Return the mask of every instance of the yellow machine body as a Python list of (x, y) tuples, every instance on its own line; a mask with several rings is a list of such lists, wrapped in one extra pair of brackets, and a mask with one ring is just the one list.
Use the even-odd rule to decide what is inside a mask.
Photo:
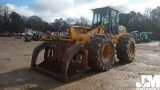
[[(83, 44), (86, 45), (87, 45), (87, 42), (91, 39), (89, 38), (96, 34), (104, 33), (104, 29), (102, 28), (104, 28), (103, 23), (101, 25), (96, 28), (92, 30), (92, 28), (91, 27), (79, 26), (78, 30), (76, 32), (73, 25), (69, 25), (69, 29), (68, 30), (70, 39), (74, 40), (75, 41), (83, 41)], [(127, 31), (125, 27), (121, 25), (120, 27), (119, 25), (119, 34), (117, 35), (111, 35), (114, 40), (115, 43), (118, 43), (118, 40), (120, 36), (127, 35)]]
[[(94, 14), (93, 17), (93, 22), (92, 27), (90, 26), (85, 26), (83, 25), (79, 26), (69, 25), (68, 30), (68, 34), (62, 37), (59, 33), (54, 33), (52, 36), (54, 37), (44, 39), (44, 42), (43, 42), (36, 47), (35, 48), (33, 52), (32, 57), (31, 68), (35, 70), (48, 75), (57, 79), (67, 82), (71, 79), (75, 78), (79, 76), (86, 70), (90, 67), (95, 70), (100, 71), (106, 71), (110, 69), (114, 63), (115, 59), (114, 61), (115, 49), (117, 52), (117, 58), (122, 62), (129, 63), (133, 61), (134, 60), (135, 50), (135, 45), (134, 41), (131, 36), (127, 35), (127, 31), (125, 27), (123, 26), (119, 26), (119, 17), (118, 19), (119, 12), (118, 10), (110, 7), (103, 7), (105, 8), (101, 8), (93, 9)], [(44, 51), (44, 58), (43, 62), (39, 63), (37, 62), (38, 56), (41, 51)]]

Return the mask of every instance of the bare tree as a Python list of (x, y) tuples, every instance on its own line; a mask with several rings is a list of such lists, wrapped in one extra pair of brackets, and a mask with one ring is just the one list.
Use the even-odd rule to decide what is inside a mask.
[(0, 31), (2, 32), (9, 31), (9, 25), (10, 21), (9, 16), (10, 12), (11, 12), (8, 6), (6, 5), (8, 4), (1, 4), (0, 7), (0, 21), (1, 19), (0, 24), (1, 22)]
[(85, 25), (90, 25), (90, 21), (86, 18), (82, 16), (79, 18), (67, 18), (66, 21), (69, 25), (70, 24), (81, 25), (83, 23)]
[(145, 17), (149, 19), (151, 19), (151, 15), (152, 9), (150, 8), (146, 8), (144, 14)]
[(74, 19), (72, 18), (66, 18), (66, 22), (70, 24), (74, 22)]

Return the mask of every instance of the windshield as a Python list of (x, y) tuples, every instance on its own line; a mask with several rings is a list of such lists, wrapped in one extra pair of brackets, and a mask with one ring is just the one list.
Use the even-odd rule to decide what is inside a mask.
[[(109, 24), (109, 10), (107, 9), (103, 9), (101, 10), (95, 10), (94, 12), (93, 19), (93, 23), (92, 24), (94, 25), (91, 25), (95, 28), (101, 24), (103, 21), (105, 24)], [(109, 27), (104, 27), (107, 28)]]
[(109, 23), (109, 11), (107, 9), (107, 12), (95, 12), (93, 16), (93, 24), (95, 24), (103, 22)]

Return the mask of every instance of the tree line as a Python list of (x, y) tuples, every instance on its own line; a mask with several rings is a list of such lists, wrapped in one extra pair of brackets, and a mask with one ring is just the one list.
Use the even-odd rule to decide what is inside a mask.
[(54, 22), (49, 23), (44, 21), (39, 17), (35, 15), (33, 16), (27, 17), (19, 15), (17, 12), (13, 11), (12, 12), (6, 4), (0, 4), (0, 32), (10, 31), (8, 32), (12, 33), (14, 32), (16, 33), (20, 33), (24, 32), (25, 28), (34, 29), (32, 30), (39, 31), (43, 31), (41, 32), (50, 31), (67, 31), (68, 25), (68, 23), (72, 23), (73, 22), (77, 24), (78, 25), (82, 24), (80, 23), (82, 22), (86, 24), (88, 24), (88, 20), (87, 19), (83, 17), (77, 18), (68, 18), (65, 20), (61, 19), (63, 18), (57, 19), (55, 19)]
[[(63, 18), (57, 19), (55, 19), (54, 22), (49, 23), (44, 21), (39, 17), (35, 15), (33, 16), (27, 17), (19, 15), (17, 12), (13, 11), (12, 12), (6, 4), (0, 4), (0, 32), (2, 32), (9, 31), (10, 33), (14, 32), (19, 33), (24, 32), (25, 28), (27, 28), (35, 30), (44, 31), (42, 32), (49, 31), (66, 31), (66, 30), (68, 27), (68, 23), (74, 23), (75, 25), (79, 25), (82, 23), (86, 25), (89, 25), (90, 21), (87, 19), (83, 17), (77, 18), (66, 18), (66, 20), (62, 19)], [(146, 8), (146, 9), (144, 14), (143, 14), (139, 12), (132, 11), (128, 13), (120, 13), (119, 18), (120, 19), (119, 24), (125, 26), (129, 32), (134, 31), (152, 32), (154, 33), (155, 32), (160, 30), (160, 6), (154, 9), (148, 8)]]
[(132, 11), (128, 13), (120, 13), (119, 17), (120, 19), (120, 25), (122, 25), (126, 27), (129, 32), (134, 31), (148, 32), (152, 32), (154, 33), (160, 30), (160, 6), (158, 6), (158, 7), (154, 9), (148, 8), (145, 9), (144, 14), (143, 14), (139, 12)]

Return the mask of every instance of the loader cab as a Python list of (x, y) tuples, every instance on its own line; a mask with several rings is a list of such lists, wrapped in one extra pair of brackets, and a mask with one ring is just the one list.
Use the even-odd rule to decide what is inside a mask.
[(91, 9), (93, 10), (93, 14), (92, 27), (94, 28), (98, 27), (101, 23), (104, 23), (104, 33), (106, 33), (110, 34), (115, 35), (119, 34), (119, 11), (113, 8), (109, 7), (103, 7), (105, 8), (101, 8)]

